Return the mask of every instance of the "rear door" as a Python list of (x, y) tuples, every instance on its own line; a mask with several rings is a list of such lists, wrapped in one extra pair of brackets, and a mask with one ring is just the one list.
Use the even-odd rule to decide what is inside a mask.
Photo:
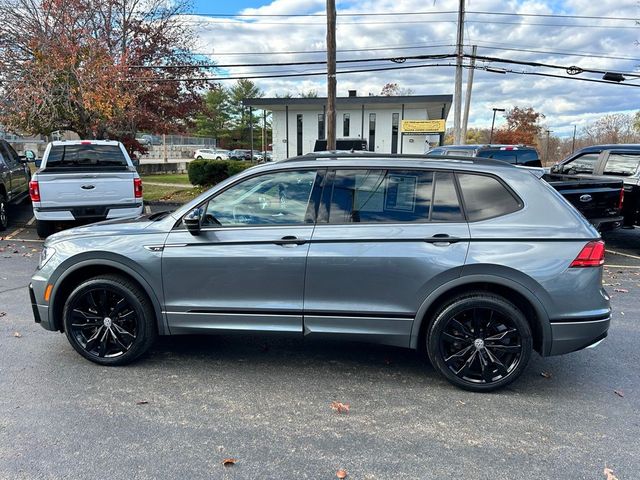
[(305, 335), (337, 334), (395, 345), (408, 346), (414, 318), (423, 299), (437, 286), (460, 274), (468, 247), (469, 230), (461, 209), (452, 172), (412, 169), (347, 168), (331, 171), (331, 181), (325, 188), (309, 252), (305, 282), (304, 319)]
[(42, 206), (48, 208), (83, 206), (123, 205), (136, 203), (133, 179), (135, 175), (129, 168), (125, 155), (119, 145), (111, 145), (84, 143), (82, 144), (52, 145), (46, 159), (44, 169), (38, 173), (38, 177)]

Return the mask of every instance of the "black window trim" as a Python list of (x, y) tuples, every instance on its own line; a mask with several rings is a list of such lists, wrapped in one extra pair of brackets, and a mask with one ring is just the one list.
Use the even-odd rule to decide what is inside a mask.
[[(181, 216), (173, 226), (172, 231), (185, 231), (186, 229), (183, 223), (183, 219), (188, 213), (197, 208), (202, 208), (206, 206), (210, 200), (242, 182), (256, 177), (283, 172), (298, 171), (315, 171), (316, 175), (305, 214), (305, 220), (311, 209), (312, 217), (310, 222), (281, 224), (265, 224), (243, 225), (204, 227), (200, 231), (214, 231), (234, 229), (259, 228), (297, 227), (306, 226), (314, 226), (318, 223), (317, 219), (319, 206), (326, 184), (327, 167), (317, 167), (311, 166), (295, 168), (295, 165), (288, 168), (258, 172), (241, 178), (210, 195), (204, 200), (194, 206)], [(309, 208), (313, 202), (313, 208)]]

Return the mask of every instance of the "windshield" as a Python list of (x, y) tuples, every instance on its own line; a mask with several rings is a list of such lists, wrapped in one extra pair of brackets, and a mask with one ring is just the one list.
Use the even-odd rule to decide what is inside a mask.
[(45, 169), (62, 169), (67, 170), (104, 168), (121, 170), (128, 168), (127, 162), (124, 154), (118, 145), (73, 144), (67, 145), (52, 145), (46, 161)]

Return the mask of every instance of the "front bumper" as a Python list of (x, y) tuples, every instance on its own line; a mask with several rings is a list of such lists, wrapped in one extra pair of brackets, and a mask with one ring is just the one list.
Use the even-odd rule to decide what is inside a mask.
[(37, 323), (47, 330), (54, 331), (55, 329), (49, 322), (49, 307), (46, 305), (39, 305), (37, 302), (33, 284), (29, 284), (29, 294), (35, 323)]
[(586, 348), (604, 339), (607, 335), (610, 324), (610, 315), (605, 318), (587, 319), (578, 321), (564, 322), (551, 322), (552, 340), (550, 355), (559, 355), (569, 353)]

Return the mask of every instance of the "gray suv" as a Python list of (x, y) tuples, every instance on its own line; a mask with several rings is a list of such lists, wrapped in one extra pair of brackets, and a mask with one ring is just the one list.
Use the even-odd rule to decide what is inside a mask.
[(535, 172), (490, 159), (450, 159), (366, 154), (314, 154), (254, 167), (224, 181), (176, 211), (102, 223), (60, 232), (48, 238), (30, 288), (35, 320), (48, 330), (64, 331), (72, 346), (85, 358), (103, 365), (124, 365), (148, 351), (157, 335), (235, 332), (273, 332), (368, 341), (425, 351), (436, 369), (455, 385), (475, 391), (490, 391), (514, 381), (526, 367), (533, 350), (544, 356), (568, 353), (594, 345), (606, 337), (610, 321), (609, 299), (601, 284), (604, 245), (593, 227)]

